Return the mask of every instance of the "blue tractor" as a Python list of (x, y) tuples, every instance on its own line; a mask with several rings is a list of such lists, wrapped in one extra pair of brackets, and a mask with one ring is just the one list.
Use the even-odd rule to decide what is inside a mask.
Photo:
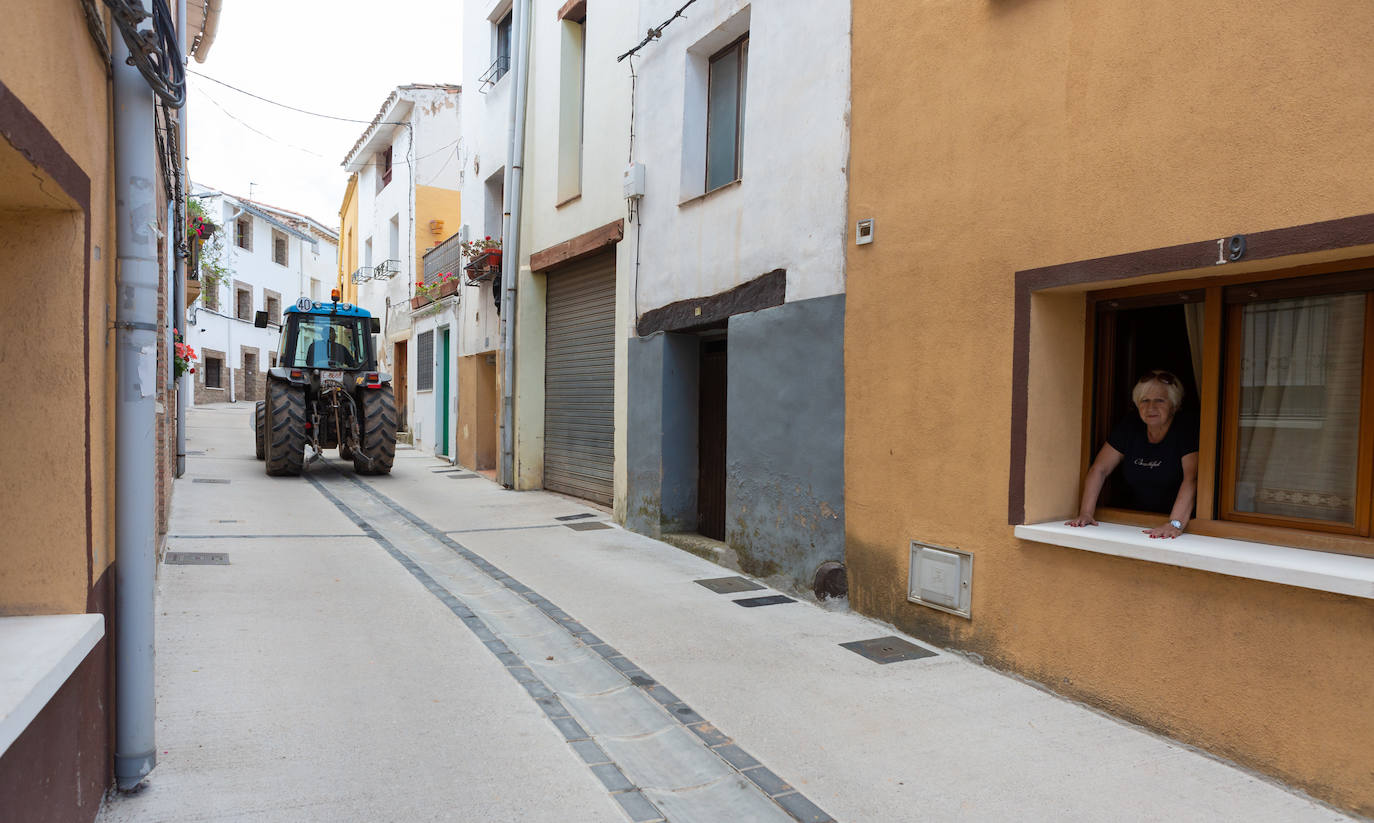
[[(373, 334), (380, 332), (379, 321), (367, 311), (339, 301), (336, 289), (330, 302), (319, 302), (303, 297), (286, 310), (282, 325), (277, 363), (268, 373), (265, 400), (257, 403), (255, 412), (256, 456), (265, 462), (268, 476), (299, 476), (307, 464), (317, 460), (325, 449), (337, 448), (341, 459), (350, 460), (359, 474), (387, 474), (392, 468), (396, 446), (397, 414), (390, 375), (378, 370)], [(270, 324), (266, 312), (258, 312), (255, 325), (261, 329)]]

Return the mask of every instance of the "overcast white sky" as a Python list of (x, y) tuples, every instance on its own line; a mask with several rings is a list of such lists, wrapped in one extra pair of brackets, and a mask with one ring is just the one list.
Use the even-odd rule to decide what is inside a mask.
[[(190, 69), (270, 99), (303, 109), (370, 122), (393, 87), (409, 83), (461, 83), (461, 0), (389, 0), (381, 4), (359, 0), (224, 0), (220, 29), (205, 64), (190, 60)], [(188, 75), (189, 99), (188, 157), (193, 182), (249, 197), (266, 203), (305, 214), (328, 226), (337, 227), (340, 202), (347, 177), (339, 163), (367, 126), (309, 117), (255, 100), (195, 75)]]

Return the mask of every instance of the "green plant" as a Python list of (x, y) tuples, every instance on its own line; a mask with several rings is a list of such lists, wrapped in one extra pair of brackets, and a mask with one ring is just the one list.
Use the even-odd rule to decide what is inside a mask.
[(188, 371), (194, 373), (194, 361), (198, 359), (196, 352), (192, 347), (185, 343), (182, 333), (178, 330), (174, 330), (174, 377), (179, 378)]
[(500, 250), (503, 242), (498, 238), (494, 239), (487, 235), (484, 239), (465, 242), (460, 245), (460, 250), (463, 257), (470, 260), (478, 258), (493, 250)]
[(445, 272), (440, 274), (436, 280), (428, 285), (421, 282), (416, 282), (415, 296), (430, 298), (434, 296), (443, 285), (454, 278), (455, 274), (451, 272)]
[(218, 288), (228, 279), (232, 272), (226, 262), (223, 227), (206, 215), (200, 203), (194, 199), (187, 199), (187, 237), (196, 250), (193, 254), (203, 293), (217, 292)]

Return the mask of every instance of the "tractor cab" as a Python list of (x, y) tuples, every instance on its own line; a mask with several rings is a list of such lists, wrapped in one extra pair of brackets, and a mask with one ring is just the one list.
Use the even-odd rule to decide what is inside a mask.
[[(365, 310), (348, 303), (338, 303), (336, 290), (333, 294), (334, 300), (326, 303), (303, 297), (286, 310), (283, 320), (277, 363), (280, 368), (352, 371), (377, 369), (372, 335), (380, 331), (380, 321)], [(260, 329), (269, 325), (266, 312), (258, 312), (255, 323)]]

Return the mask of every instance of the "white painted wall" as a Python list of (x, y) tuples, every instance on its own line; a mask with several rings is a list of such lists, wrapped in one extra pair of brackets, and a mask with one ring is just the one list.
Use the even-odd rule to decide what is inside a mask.
[[(460, 322), (459, 298), (449, 297), (426, 306), (414, 313), (414, 336), (409, 348), (412, 386), (418, 386), (418, 375), (424, 370), (434, 375), (432, 389), (421, 391), (416, 389), (410, 415), (416, 448), (451, 460), (456, 460), (458, 382), (457, 335)], [(439, 331), (444, 328), (450, 329), (449, 393), (445, 401), (449, 407), (448, 451), (441, 451), (440, 418), (438, 406), (442, 385), (440, 373), (441, 349)], [(418, 336), (426, 331), (435, 333), (432, 359), (425, 362), (419, 362)]]
[[(358, 286), (358, 305), (383, 320), (383, 334), (377, 339), (382, 369), (394, 373), (393, 346), (397, 341), (407, 341), (407, 417), (416, 448), (433, 449), (436, 411), (431, 393), (417, 393), (418, 368), (432, 368), (432, 364), (418, 364), (409, 302), (423, 276), (418, 259), (426, 249), (417, 247), (417, 229), (428, 237), (428, 228), (415, 225), (415, 186), (459, 189), (465, 152), (462, 140), (460, 95), (441, 89), (398, 87), (395, 100), (382, 113), (374, 132), (370, 127), (365, 144), (345, 164), (345, 168), (358, 174), (356, 196), (358, 205), (357, 258), (361, 267), (369, 265), (366, 248), (370, 239), (372, 248), (371, 267), (390, 259), (398, 262), (400, 272), (390, 279), (365, 281)], [(379, 192), (377, 188), (380, 171), (376, 164), (376, 153), (392, 146), (392, 178)], [(456, 370), (451, 382), (456, 394)]]
[[(224, 227), (224, 262), (231, 272), (218, 289), (218, 310), (204, 309), (205, 294), (193, 305), (185, 339), (200, 355), (205, 348), (225, 352), (226, 359), (222, 382), (224, 402), (231, 399), (232, 374), (241, 368), (241, 345), (259, 349), (259, 371), (265, 371), (270, 365), (269, 355), (278, 352), (280, 333), (276, 327), (254, 328), (252, 315), (246, 320), (236, 319), (234, 283), (245, 285), (251, 288), (251, 312), (266, 309), (266, 292), (270, 290), (280, 294), (282, 313), (309, 289), (312, 278), (332, 285), (337, 258), (337, 241), (326, 232), (307, 226), (296, 225), (297, 230), (315, 237), (315, 245), (288, 232), (288, 262), (284, 267), (273, 260), (272, 225), (257, 215), (242, 213), (252, 221), (252, 250), (240, 249), (235, 243), (234, 222), (240, 211), (238, 201), (231, 196), (218, 193), (198, 198), (204, 211)], [(259, 206), (260, 210), (282, 217), (281, 222), (292, 225), (284, 213)]]
[[(777, 268), (787, 269), (787, 301), (841, 293), (844, 289), (850, 65), (850, 3), (833, 0), (700, 0), (639, 53), (635, 122), (635, 159), (647, 167), (647, 193), (643, 200), (638, 275), (637, 314), (680, 300), (722, 292)], [(741, 182), (702, 196), (695, 172), (684, 177), (684, 169), (704, 148), (704, 59), (734, 39), (738, 32), (720, 27), (747, 14), (750, 38)], [(640, 0), (637, 32), (662, 23), (682, 4), (676, 0)]]
[[(465, 102), (462, 115), (463, 167), (461, 194), (462, 221), (470, 238), (499, 237), (502, 215), (499, 202), (489, 202), (487, 183), (503, 181), (508, 153), (510, 99), (515, 75), (508, 73), (494, 85), (484, 85), (479, 79), (495, 60), (495, 40), (494, 25), (511, 7), (511, 0), (467, 0), (463, 13), (462, 73)], [(459, 356), (466, 356), (498, 349), (500, 328), (492, 285), (486, 282), (479, 286), (463, 286), (457, 335)]]
[[(580, 67), (572, 59), (577, 29), (556, 17), (563, 0), (535, 0), (532, 13), (531, 66), (526, 144), (520, 315), (517, 337), (517, 435), (515, 440), (518, 488), (542, 487), (544, 323), (545, 278), (528, 272), (529, 255), (629, 216), (620, 181), (627, 164), (630, 140), (631, 66), (615, 59), (643, 36), (634, 14), (599, 14), (595, 5), (582, 31), (585, 79), (582, 89), (583, 142), (580, 187), (574, 200), (559, 178), (567, 173), (568, 154), (561, 152), (570, 93), (576, 88), (563, 77), (575, 77)], [(617, 269), (614, 502), (617, 515), (623, 519), (625, 488), (625, 424), (627, 404), (627, 338), (633, 334), (634, 316), (631, 299), (634, 267), (634, 243), (624, 241), (616, 247)]]

